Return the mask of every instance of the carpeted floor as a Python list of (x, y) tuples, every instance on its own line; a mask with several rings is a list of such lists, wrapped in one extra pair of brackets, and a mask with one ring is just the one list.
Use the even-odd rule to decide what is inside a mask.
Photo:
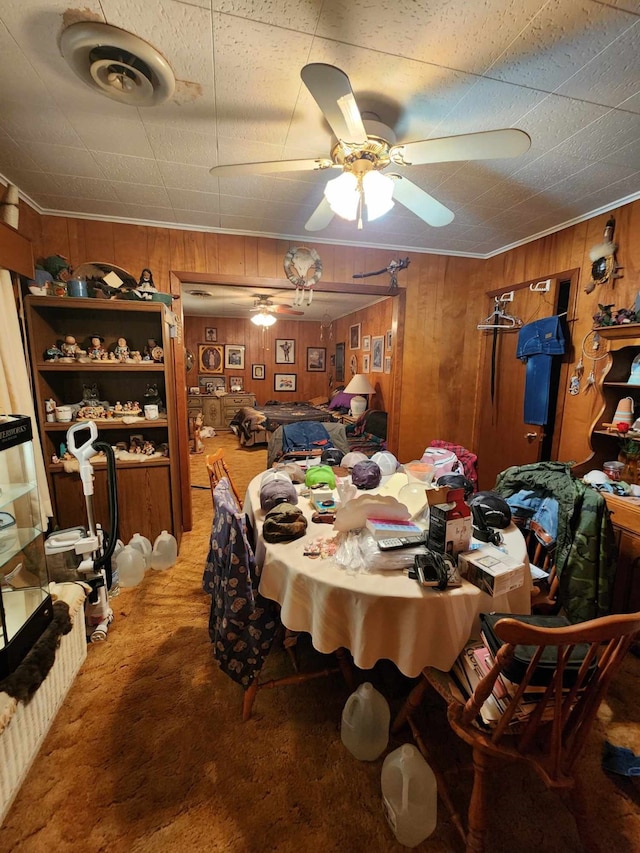
[[(381, 760), (359, 763), (342, 747), (338, 722), (348, 691), (338, 676), (258, 693), (252, 720), (241, 723), (241, 689), (220, 673), (213, 658), (207, 632), (209, 601), (200, 586), (212, 513), (210, 490), (193, 489), (195, 529), (183, 538), (178, 564), (166, 573), (148, 572), (139, 588), (123, 591), (113, 602), (116, 617), (105, 644), (88, 647), (89, 654), (0, 832), (0, 850), (24, 853), (165, 853), (316, 853), (401, 853), (383, 816), (380, 795)], [(526, 770), (507, 768), (497, 775), (491, 791), (491, 853), (560, 853), (640, 850), (640, 803), (637, 781), (605, 775), (599, 766), (603, 735), (640, 753), (640, 661), (631, 655), (612, 690), (581, 765), (586, 787), (591, 844), (581, 847), (574, 820), (561, 801)], [(452, 770), (470, 761), (466, 748), (450, 733), (437, 698), (430, 698), (424, 710), (426, 736), (439, 762)], [(238, 449), (234, 436), (222, 434), (205, 442), (207, 451), (223, 446), (242, 495), (251, 477), (265, 466), (266, 451)], [(382, 662), (370, 673), (361, 673), (387, 695), (394, 712), (411, 684)], [(416, 850), (434, 852), (462, 850), (447, 814), (441, 807), (437, 830)], [(208, 485), (203, 456), (192, 456), (192, 484)], [(464, 812), (471, 777), (463, 772), (453, 792)], [(267, 666), (287, 666), (286, 655), (276, 648)], [(389, 748), (409, 738), (405, 731)]]

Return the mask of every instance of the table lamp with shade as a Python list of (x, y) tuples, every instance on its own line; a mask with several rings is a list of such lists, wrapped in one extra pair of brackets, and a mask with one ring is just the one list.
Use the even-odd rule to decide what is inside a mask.
[(375, 390), (370, 383), (364, 374), (355, 374), (344, 390), (345, 393), (358, 395), (351, 398), (350, 405), (350, 409), (352, 417), (357, 417), (363, 414), (368, 406), (368, 401), (366, 397), (361, 395), (375, 395)]

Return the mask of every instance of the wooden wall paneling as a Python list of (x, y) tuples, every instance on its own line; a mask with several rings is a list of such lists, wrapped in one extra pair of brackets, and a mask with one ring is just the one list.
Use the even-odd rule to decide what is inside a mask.
[(148, 257), (147, 230), (144, 226), (127, 225), (120, 223), (113, 223), (113, 236), (115, 257), (119, 258), (116, 264), (129, 273), (138, 282), (142, 268), (147, 267), (146, 263), (142, 266), (138, 265), (140, 256)]
[(256, 237), (244, 237), (244, 273), (248, 278), (257, 277), (258, 273), (258, 241)]
[[(219, 272), (240, 275), (244, 275), (245, 271), (244, 240), (234, 235), (218, 234), (218, 244)], [(191, 267), (183, 267), (180, 269), (190, 269)]]
[(266, 238), (258, 237), (257, 244), (258, 277), (271, 278), (277, 278), (284, 274), (282, 266), (282, 260), (280, 260), (280, 267), (277, 262), (276, 251), (276, 241)]
[(40, 257), (41, 253), (42, 235), (42, 221), (43, 217), (35, 211), (33, 207), (21, 198), (19, 201), (19, 218), (18, 229), (21, 234), (31, 241), (33, 249), (34, 258)]
[(0, 265), (7, 269), (18, 273), (29, 278), (33, 278), (34, 272), (34, 265), (33, 248), (30, 240), (13, 227), (0, 221)]
[[(205, 236), (204, 232), (190, 231), (186, 231), (184, 242), (184, 255), (183, 260), (186, 265), (179, 268), (186, 269), (201, 270), (206, 269), (206, 251)], [(172, 270), (177, 268), (172, 265)]]
[(218, 234), (208, 232), (204, 234), (205, 248), (205, 264), (204, 271), (213, 273), (217, 273), (219, 268), (218, 259)]
[[(359, 272), (354, 267), (354, 255), (352, 247), (340, 246), (333, 247), (333, 274), (336, 280), (345, 281), (350, 280), (355, 272)], [(326, 247), (322, 247), (321, 259), (322, 258)]]
[[(114, 264), (118, 265), (118, 259), (115, 253), (115, 247), (113, 233), (113, 223), (88, 220), (85, 223), (85, 247), (86, 257), (78, 259), (78, 263), (94, 261)], [(46, 248), (47, 254), (51, 254), (55, 249), (51, 246)]]
[(73, 266), (75, 266), (82, 262), (86, 256), (85, 241), (85, 233), (84, 222), (80, 220), (68, 219), (67, 224), (69, 252), (69, 258)]
[[(148, 268), (152, 271), (154, 282), (157, 288), (164, 292), (171, 292), (170, 271), (170, 237), (168, 228), (147, 227), (147, 249), (146, 258), (139, 257), (135, 274), (140, 275), (142, 268)], [(177, 281), (177, 293), (180, 293), (180, 285)], [(174, 311), (176, 307), (174, 302)]]
[(70, 250), (68, 226), (68, 222), (66, 218), (58, 217), (46, 217), (42, 227), (43, 245), (42, 253), (35, 256), (36, 261), (53, 254), (59, 254), (68, 258), (73, 264), (73, 260), (70, 257)]
[(182, 230), (178, 231), (171, 229), (169, 233), (169, 258), (170, 268), (172, 271), (193, 269), (187, 264), (186, 255), (185, 240), (186, 232)]

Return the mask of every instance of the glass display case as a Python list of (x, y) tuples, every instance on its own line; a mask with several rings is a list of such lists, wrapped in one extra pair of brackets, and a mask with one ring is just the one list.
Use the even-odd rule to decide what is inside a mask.
[(19, 415), (0, 416), (0, 680), (13, 672), (30, 650), (52, 619), (53, 609), (48, 587), (49, 582), (44, 551), (44, 534), (41, 519), (30, 418)]

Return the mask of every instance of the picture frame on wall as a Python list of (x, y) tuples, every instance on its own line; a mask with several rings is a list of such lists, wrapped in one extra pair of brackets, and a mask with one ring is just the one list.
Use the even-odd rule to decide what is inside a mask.
[(224, 348), (222, 345), (198, 344), (198, 373), (207, 374), (223, 374), (225, 362), (224, 357)]
[(371, 348), (371, 336), (367, 335), (362, 336), (362, 350), (365, 352), (369, 352)]
[(295, 339), (276, 339), (275, 344), (275, 364), (295, 364)]
[(391, 356), (385, 356), (384, 363), (384, 373), (386, 374), (390, 374), (391, 372)]
[(230, 377), (229, 382), (229, 387), (231, 393), (243, 391), (243, 376), (236, 376), (234, 377)]
[(274, 376), (274, 391), (283, 392), (295, 392), (297, 388), (297, 374), (276, 373)]
[(346, 344), (343, 342), (336, 344), (335, 361), (335, 370), (336, 382), (344, 382), (345, 376), (345, 352)]
[(213, 343), (217, 342), (217, 328), (211, 327), (205, 327), (205, 341), (208, 343)]
[(362, 373), (366, 374), (370, 373), (370, 354), (363, 354)]
[[(210, 393), (215, 393), (216, 389), (226, 390), (226, 378), (223, 376), (202, 375), (198, 377), (198, 381), (201, 394)], [(208, 386), (211, 390), (207, 391)]]
[(307, 372), (322, 372), (326, 371), (326, 348), (322, 347), (307, 347)]
[(266, 368), (265, 364), (252, 364), (252, 379), (257, 380), (264, 380), (266, 377)]
[(245, 345), (225, 345), (225, 360), (224, 365), (226, 369), (233, 369), (242, 370), (245, 366)]
[(360, 349), (361, 343), (361, 324), (360, 323), (349, 326), (349, 342), (351, 350), (355, 350)]
[(392, 348), (393, 339), (392, 330), (387, 330), (385, 334), (385, 346), (386, 350), (391, 350)]
[(384, 336), (374, 336), (372, 339), (372, 372), (383, 372), (384, 341)]

